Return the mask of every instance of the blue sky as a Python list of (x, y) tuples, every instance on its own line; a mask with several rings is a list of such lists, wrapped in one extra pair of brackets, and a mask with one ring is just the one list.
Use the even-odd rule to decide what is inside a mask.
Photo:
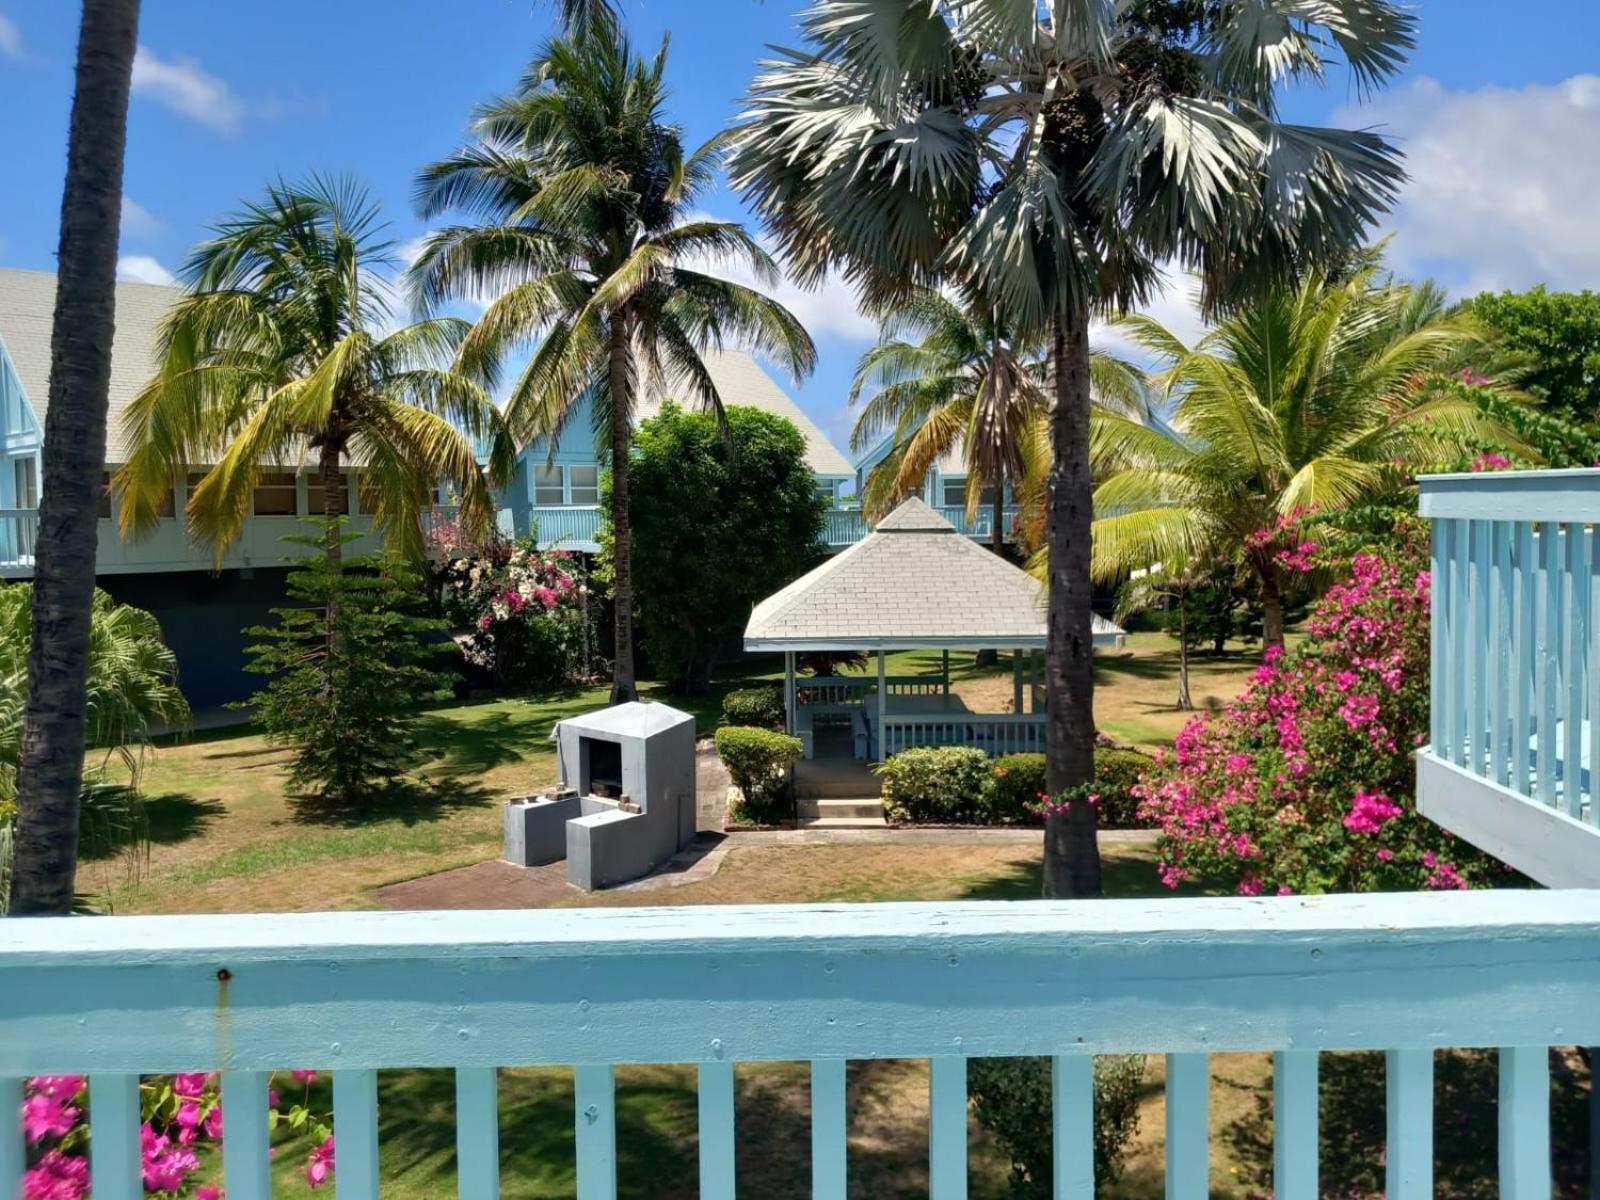
[[(176, 267), (206, 226), (273, 177), (317, 170), (354, 174), (381, 200), (399, 241), (425, 231), (409, 207), (409, 184), (416, 166), (458, 143), (473, 102), (513, 84), (529, 52), (550, 30), (548, 6), (527, 0), (146, 0), (130, 128), (122, 254), (129, 275), (155, 279)], [(1460, 295), (1486, 287), (1587, 287), (1600, 278), (1600, 225), (1592, 216), (1600, 172), (1600, 5), (1591, 0), (1423, 0), (1421, 43), (1404, 78), (1383, 96), (1359, 106), (1341, 85), (1293, 97), (1296, 119), (1382, 125), (1403, 142), (1413, 179), (1391, 223), (1393, 259), (1401, 270), (1434, 275)], [(52, 268), (78, 6), (63, 0), (0, 0), (0, 163), (0, 265)], [(674, 112), (693, 138), (707, 137), (730, 118), (766, 42), (793, 42), (797, 0), (625, 0), (635, 42), (652, 46), (670, 29)], [(802, 403), (843, 448), (850, 420), (842, 401), (856, 360), (872, 331), (843, 288), (811, 294), (784, 293), (811, 327), (822, 354), (818, 372), (797, 391)], [(1182, 331), (1196, 326), (1181, 278), (1151, 308)], [(723, 191), (706, 205), (719, 216), (742, 216), (739, 199)]]

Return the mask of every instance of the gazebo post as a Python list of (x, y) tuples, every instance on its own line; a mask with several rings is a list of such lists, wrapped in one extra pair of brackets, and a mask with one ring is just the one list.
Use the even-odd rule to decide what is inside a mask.
[(942, 674), (943, 694), (947, 696), (950, 694), (950, 653), (947, 648), (942, 651)]
[(887, 704), (885, 651), (880, 648), (877, 653), (877, 696), (878, 718), (878, 749), (880, 760), (886, 757), (884, 751), (886, 744), (886, 729), (885, 724)]
[(794, 735), (797, 725), (795, 709), (796, 703), (796, 657), (794, 651), (785, 651), (785, 689), (786, 733)]
[(1020, 715), (1023, 711), (1023, 693), (1024, 689), (1023, 674), (1023, 652), (1020, 648), (1013, 650), (1013, 695), (1014, 701), (1013, 712)]
[(1040, 682), (1040, 656), (1038, 650), (1029, 650), (1030, 674), (1030, 711), (1038, 711), (1037, 699)]

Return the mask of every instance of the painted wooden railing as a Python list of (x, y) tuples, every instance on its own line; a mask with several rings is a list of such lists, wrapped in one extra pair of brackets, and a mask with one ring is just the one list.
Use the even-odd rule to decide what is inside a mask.
[[(826, 512), (823, 539), (826, 545), (837, 547), (853, 544), (866, 536), (872, 527), (859, 509), (833, 509)], [(969, 522), (964, 507), (938, 507), (937, 512), (954, 526), (958, 532), (977, 539), (989, 539), (993, 526), (993, 512), (988, 509), (982, 510)], [(1003, 513), (1003, 536), (1009, 538), (1018, 512), (1015, 507), (1007, 507)]]
[(1557, 887), (1600, 883), (1600, 809), (1596, 772), (1600, 770), (1600, 552), (1593, 523), (1600, 521), (1600, 471), (1536, 471), (1425, 477), (1420, 481), (1422, 514), (1433, 521), (1431, 743), (1419, 756), (1419, 804), (1427, 815), (1534, 877)]
[(36, 509), (0, 509), (0, 576), (7, 574), (32, 574), (34, 548), (38, 524), (38, 514)]
[(1046, 725), (1044, 714), (985, 714), (975, 713), (885, 717), (882, 723), (881, 754), (887, 756), (915, 747), (938, 746), (973, 746), (997, 757), (1013, 753), (1044, 752), (1046, 742)]
[(267, 1073), (296, 1066), (332, 1069), (339, 1197), (372, 1200), (379, 1196), (378, 1069), (454, 1068), (459, 1195), (484, 1200), (498, 1196), (497, 1067), (572, 1065), (578, 1200), (612, 1200), (619, 1186), (614, 1068), (629, 1063), (697, 1063), (700, 1196), (735, 1196), (736, 1064), (776, 1060), (811, 1062), (812, 1195), (843, 1200), (848, 1180), (846, 1062), (890, 1058), (930, 1060), (930, 1192), (934, 1200), (960, 1200), (967, 1192), (967, 1061), (974, 1057), (1053, 1055), (1054, 1195), (1068, 1200), (1094, 1197), (1092, 1056), (1128, 1052), (1166, 1054), (1165, 1171), (1172, 1200), (1203, 1200), (1209, 1193), (1209, 1054), (1272, 1051), (1277, 1200), (1318, 1197), (1318, 1052), (1372, 1048), (1387, 1052), (1387, 1196), (1416, 1200), (1432, 1196), (1435, 1049), (1499, 1046), (1499, 1194), (1517, 1200), (1551, 1196), (1549, 1047), (1600, 1044), (1600, 892), (1510, 892), (1304, 898), (675, 908), (378, 914), (0, 921), (0, 1195), (21, 1175), (25, 1151), (17, 1113), (26, 1076), (88, 1073), (94, 1200), (140, 1200), (138, 1083), (142, 1074), (221, 1070), (225, 1108), (223, 1167), (229, 1200), (268, 1200)]
[[(875, 675), (801, 677), (797, 681), (797, 698), (802, 704), (839, 706), (864, 704), (864, 696), (876, 691), (878, 681)], [(892, 675), (885, 678), (885, 691), (890, 696), (939, 695), (950, 691), (944, 675)]]
[(537, 525), (537, 543), (542, 548), (556, 548), (587, 552), (598, 550), (601, 515), (598, 507), (536, 506), (530, 510), (530, 517)]

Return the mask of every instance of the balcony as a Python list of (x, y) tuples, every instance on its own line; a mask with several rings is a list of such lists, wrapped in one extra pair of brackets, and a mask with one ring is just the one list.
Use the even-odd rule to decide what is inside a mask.
[(1418, 754), (1418, 802), (1421, 813), (1549, 887), (1588, 887), (1600, 884), (1600, 808), (1595, 772), (1600, 763), (1600, 551), (1594, 525), (1600, 521), (1600, 470), (1511, 472), (1423, 477), (1420, 511), (1433, 525), (1432, 742)]
[(1386, 1051), (1387, 1195), (1398, 1200), (1432, 1196), (1435, 1049), (1500, 1046), (1498, 1126), (1501, 1195), (1524, 1198), (1551, 1196), (1549, 1047), (1600, 1044), (1600, 893), (1514, 892), (1318, 898), (796, 906), (216, 917), (0, 921), (0, 1123), (0, 1180), (19, 1178), (23, 1145), (17, 1119), (24, 1076), (89, 1074), (95, 1200), (139, 1200), (140, 1075), (221, 1069), (227, 1114), (223, 1160), (231, 1200), (268, 1196), (267, 1071), (296, 1067), (332, 1069), (339, 1196), (379, 1196), (376, 1070), (401, 1067), (454, 1068), (459, 1195), (491, 1199), (499, 1192), (496, 1067), (570, 1064), (574, 1081), (576, 1196), (612, 1200), (618, 1188), (614, 1067), (631, 1063), (697, 1063), (700, 1196), (735, 1196), (735, 1070), (744, 1061), (809, 1061), (812, 1195), (842, 1200), (848, 1189), (846, 1062), (890, 1058), (930, 1060), (929, 1173), (934, 1200), (964, 1198), (967, 1186), (967, 1059), (980, 1056), (1053, 1055), (1055, 1196), (1092, 1200), (1092, 1054), (1148, 1051), (1166, 1055), (1166, 1195), (1201, 1200), (1208, 1195), (1209, 1054), (1269, 1050), (1274, 1056), (1276, 1196), (1288, 1200), (1318, 1196), (1318, 1052), (1360, 1048)]
[(38, 516), (36, 509), (0, 509), (0, 579), (28, 578), (32, 576)]
[[(871, 527), (860, 509), (835, 508), (825, 514), (824, 542), (830, 547), (836, 548), (854, 544), (866, 536)], [(978, 540), (987, 540), (993, 535), (993, 509), (981, 508), (970, 521), (963, 506), (939, 507), (935, 511), (961, 533)], [(1002, 536), (1008, 541), (1013, 539), (1013, 526), (1020, 510), (1014, 506), (1008, 506), (1003, 511)]]
[(530, 518), (537, 528), (537, 543), (540, 549), (554, 548), (583, 553), (596, 553), (600, 550), (599, 537), (601, 522), (600, 508), (593, 506), (535, 506), (529, 510)]

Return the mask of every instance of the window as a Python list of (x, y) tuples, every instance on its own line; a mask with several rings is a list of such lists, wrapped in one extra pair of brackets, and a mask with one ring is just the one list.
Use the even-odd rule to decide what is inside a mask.
[(942, 506), (948, 508), (965, 507), (965, 500), (966, 482), (964, 478), (944, 478), (942, 482)]
[(298, 512), (296, 476), (292, 473), (263, 473), (258, 477), (254, 493), (254, 516), (295, 516)]
[[(324, 491), (319, 473), (308, 476), (307, 499), (307, 514), (316, 518), (325, 514)], [(334, 512), (343, 515), (348, 515), (349, 499), (348, 474), (341, 473), (334, 501)]]
[(562, 468), (558, 466), (547, 466), (534, 467), (534, 503), (538, 506), (562, 506), (565, 502)]
[(14, 463), (15, 477), (15, 507), (27, 509), (38, 508), (38, 498), (37, 462), (33, 457), (19, 459)]
[(570, 488), (570, 503), (575, 506), (593, 506), (599, 503), (599, 468), (595, 466), (573, 466), (568, 469)]
[(97, 507), (97, 516), (101, 519), (108, 519), (112, 518), (111, 493), (111, 484), (112, 476), (110, 472), (103, 472), (102, 475)]

